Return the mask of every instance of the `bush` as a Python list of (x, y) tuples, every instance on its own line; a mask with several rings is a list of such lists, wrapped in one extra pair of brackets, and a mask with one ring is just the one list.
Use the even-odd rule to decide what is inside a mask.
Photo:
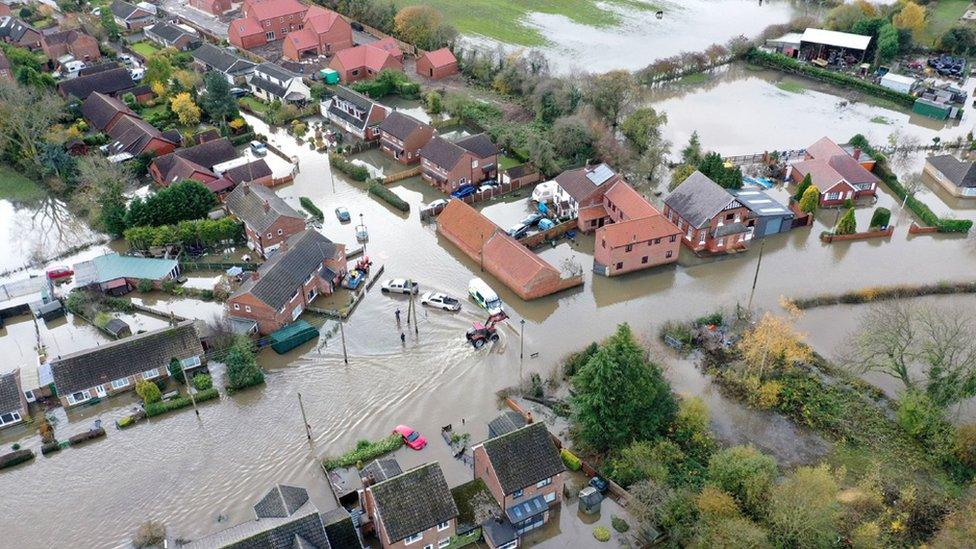
[(257, 362), (252, 349), (252, 343), (246, 336), (239, 336), (229, 348), (224, 361), (226, 365), (227, 386), (230, 391), (235, 391), (264, 383), (264, 374)]
[(707, 472), (708, 479), (718, 487), (732, 495), (743, 510), (755, 517), (760, 517), (777, 473), (777, 468), (775, 460), (751, 446), (735, 446), (716, 453), (709, 460)]
[(46, 455), (60, 451), (62, 448), (62, 443), (58, 441), (54, 440), (52, 441), (43, 443), (41, 447), (41, 451), (42, 455)]
[(333, 152), (329, 154), (330, 163), (333, 168), (348, 176), (355, 181), (364, 182), (369, 178), (369, 171), (365, 167), (354, 164), (338, 153)]
[(196, 375), (192, 378), (192, 382), (194, 387), (197, 391), (206, 391), (213, 388), (213, 384), (211, 376), (206, 374), (201, 373)]
[(0, 456), (0, 469), (8, 468), (34, 459), (35, 455), (33, 451), (29, 449), (20, 449)]
[(601, 542), (608, 542), (611, 538), (611, 534), (610, 530), (603, 526), (596, 526), (593, 530), (593, 535), (595, 539)]
[(137, 290), (141, 293), (146, 293), (151, 292), (154, 288), (154, 284), (152, 280), (146, 279), (140, 279), (137, 284)]
[(374, 179), (369, 183), (368, 192), (371, 195), (377, 196), (394, 208), (403, 212), (409, 212), (410, 208), (409, 204), (382, 184), (380, 181)]
[(611, 523), (614, 529), (615, 530), (620, 533), (623, 533), (628, 531), (630, 527), (626, 520), (616, 516), (611, 516)]
[(872, 216), (869, 227), (874, 228), (880, 228), (887, 227), (890, 221), (891, 213), (889, 209), (882, 207), (877, 207)]
[(368, 461), (399, 449), (403, 444), (403, 437), (397, 434), (393, 434), (376, 442), (365, 440), (358, 441), (355, 449), (336, 458), (323, 460), (323, 466), (326, 470), (347, 467)]
[(560, 455), (566, 467), (571, 471), (579, 471), (582, 465), (580, 458), (574, 455), (571, 451), (566, 448), (562, 448), (560, 451)]
[[(143, 406), (148, 417), (153, 417), (175, 410), (187, 407), (192, 405), (192, 401), (188, 395), (184, 395), (164, 402), (157, 402)], [(194, 393), (195, 400), (198, 404), (219, 397), (219, 393), (216, 388), (212, 388)]]
[(137, 382), (135, 390), (142, 400), (144, 405), (152, 404), (161, 401), (161, 392), (158, 386), (151, 381), (146, 380), (142, 380)]
[(132, 541), (133, 546), (137, 549), (142, 549), (161, 544), (165, 541), (165, 527), (163, 523), (155, 521), (147, 521), (139, 527)]
[(594, 342), (593, 342), (583, 350), (572, 354), (565, 360), (563, 369), (565, 377), (571, 377), (575, 375), (599, 349), (598, 345)]
[(73, 446), (92, 440), (99, 438), (104, 437), (106, 433), (104, 428), (100, 428), (94, 429), (71, 436), (68, 440), (69, 444)]
[(976, 471), (976, 424), (969, 424), (958, 427), (955, 435), (954, 454), (956, 459), (966, 468)]
[(324, 215), (322, 211), (315, 205), (309, 197), (303, 196), (299, 198), (300, 205), (314, 217), (321, 221), (324, 220)]
[(665, 322), (661, 329), (660, 337), (667, 343), (679, 345), (681, 349), (690, 349), (694, 342), (694, 336), (690, 327), (687, 323), (670, 320)]
[(942, 411), (928, 396), (919, 391), (908, 391), (902, 395), (896, 414), (898, 424), (911, 436), (922, 441), (926, 441), (937, 434), (942, 427), (944, 422)]
[(413, 82), (403, 72), (387, 69), (382, 71), (373, 79), (360, 81), (353, 84), (351, 88), (356, 91), (373, 98), (380, 98), (386, 95), (392, 94), (396, 94), (408, 99), (414, 99), (419, 97), (420, 89), (419, 84)]

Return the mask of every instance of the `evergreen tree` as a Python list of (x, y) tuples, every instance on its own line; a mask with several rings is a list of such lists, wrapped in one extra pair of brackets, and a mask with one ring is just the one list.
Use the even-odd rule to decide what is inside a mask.
[(238, 337), (228, 350), (224, 361), (226, 365), (227, 387), (232, 390), (236, 390), (264, 383), (264, 375), (254, 356), (251, 341), (246, 337)]
[(200, 105), (212, 121), (223, 124), (228, 120), (238, 116), (238, 108), (237, 103), (230, 91), (230, 85), (221, 73), (214, 71), (210, 71), (204, 77), (204, 86), (207, 92), (201, 96), (199, 100)]
[(841, 217), (834, 231), (835, 234), (840, 235), (854, 234), (857, 231), (855, 214), (855, 210), (853, 207), (848, 209), (846, 213)]
[(807, 188), (812, 185), (812, 179), (809, 173), (806, 174), (797, 188), (796, 192), (793, 196), (794, 199), (798, 201), (802, 199)]
[(696, 129), (692, 134), (687, 145), (681, 152), (683, 163), (692, 165), (696, 165), (700, 163), (702, 159), (702, 150), (699, 136)]
[(819, 204), (820, 194), (819, 188), (813, 185), (807, 187), (799, 201), (799, 207), (802, 212), (807, 213), (814, 213)]

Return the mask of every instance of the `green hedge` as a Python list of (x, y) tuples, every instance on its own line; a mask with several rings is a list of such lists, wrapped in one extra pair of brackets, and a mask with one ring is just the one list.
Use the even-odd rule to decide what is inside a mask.
[(369, 185), (368, 192), (371, 195), (375, 195), (393, 207), (403, 212), (409, 212), (410, 208), (409, 204), (382, 184), (379, 180), (372, 180)]
[(363, 182), (369, 178), (369, 172), (365, 167), (354, 164), (341, 155), (334, 153), (330, 153), (329, 157), (332, 167), (347, 175), (353, 180)]
[(73, 436), (69, 437), (68, 441), (71, 446), (73, 446), (99, 438), (104, 437), (106, 434), (104, 428), (100, 428), (95, 429), (91, 429), (88, 431), (77, 434)]
[(407, 99), (415, 99), (419, 97), (420, 91), (420, 85), (412, 81), (403, 72), (387, 69), (380, 72), (375, 78), (354, 83), (351, 87), (355, 91), (373, 98), (379, 98), (391, 94), (396, 94)]
[(35, 455), (33, 451), (29, 449), (21, 449), (6, 454), (0, 457), (0, 469), (3, 469), (17, 465), (34, 459)]
[(252, 131), (251, 131), (235, 136), (229, 138), (232, 145), (236, 147), (242, 145), (247, 144), (251, 141), (257, 139), (257, 135)]
[(746, 60), (751, 63), (798, 74), (837, 85), (894, 102), (907, 108), (914, 106), (915, 98), (909, 94), (898, 92), (842, 72), (826, 69), (777, 53), (766, 52), (753, 48), (746, 55)]
[(563, 447), (560, 451), (561, 458), (568, 469), (572, 471), (579, 471), (581, 468), (581, 460), (576, 456), (569, 450)]
[[(143, 406), (148, 417), (154, 417), (172, 411), (190, 406), (192, 403), (189, 395), (184, 395), (167, 401), (163, 401), (151, 403)], [(197, 403), (203, 402), (217, 398), (219, 394), (216, 388), (200, 391), (194, 394)]]
[(376, 442), (365, 440), (358, 441), (355, 449), (334, 459), (325, 459), (322, 466), (327, 470), (352, 466), (363, 463), (399, 449), (403, 444), (403, 437), (397, 434), (393, 434), (381, 440)]
[(320, 220), (320, 221), (324, 219), (324, 215), (322, 211), (314, 204), (310, 198), (302, 196), (299, 200), (302, 207), (310, 213), (314, 217)]
[(888, 168), (884, 155), (878, 152), (863, 135), (858, 134), (851, 138), (849, 142), (867, 152), (876, 162), (873, 171), (889, 188), (899, 199), (903, 200), (908, 208), (927, 226), (936, 227), (940, 233), (968, 233), (974, 223), (970, 220), (946, 218), (940, 218), (925, 204), (918, 200), (914, 196), (908, 197), (906, 202), (907, 191), (898, 180), (896, 175)]

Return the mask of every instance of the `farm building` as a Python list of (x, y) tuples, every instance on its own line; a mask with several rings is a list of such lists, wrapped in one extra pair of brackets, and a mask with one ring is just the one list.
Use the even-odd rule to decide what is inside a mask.
[(888, 72), (880, 79), (880, 85), (886, 88), (903, 93), (910, 93), (915, 86), (916, 80), (911, 77)]
[(746, 190), (732, 191), (738, 201), (750, 211), (755, 222), (753, 233), (753, 238), (758, 239), (780, 233), (788, 232), (792, 228), (792, 224), (795, 214), (788, 208), (773, 199), (762, 190)]
[(871, 36), (867, 36), (815, 28), (807, 28), (800, 38), (800, 57), (805, 60), (815, 62), (819, 60), (827, 63), (834, 64), (831, 60), (847, 60), (857, 64), (864, 62), (866, 51), (871, 43)]
[(113, 295), (122, 295), (129, 292), (142, 280), (149, 280), (158, 288), (164, 281), (177, 279), (180, 274), (179, 263), (174, 259), (161, 259), (126, 256), (111, 253), (74, 265), (76, 284), (80, 287), (90, 286)]

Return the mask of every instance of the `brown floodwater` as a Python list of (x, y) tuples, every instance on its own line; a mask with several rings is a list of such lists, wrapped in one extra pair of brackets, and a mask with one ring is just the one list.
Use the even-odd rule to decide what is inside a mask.
[[(299, 155), (301, 171), (294, 183), (277, 191), (298, 209), (298, 197), (309, 196), (326, 214), (321, 231), (338, 242), (355, 245), (354, 225), (362, 218), (371, 234), (366, 253), (386, 268), (385, 277), (411, 277), (424, 287), (464, 297), (470, 277), (481, 276), (500, 293), (512, 318), (503, 328), (499, 343), (477, 352), (464, 343), (463, 332), (485, 314), (468, 301), (460, 313), (419, 310), (417, 328), (395, 325), (394, 310), (406, 310), (407, 299), (370, 292), (344, 326), (350, 363), (344, 364), (338, 337), (329, 335), (280, 357), (268, 349), (259, 358), (268, 371), (267, 385), (203, 405), (199, 421), (191, 412), (170, 414), (120, 432), (110, 427), (106, 439), (0, 472), (0, 492), (19, 520), (5, 522), (3, 543), (13, 547), (79, 546), (118, 547), (147, 517), (166, 521), (173, 535), (194, 538), (249, 518), (251, 504), (274, 482), (306, 485), (322, 510), (334, 506), (318, 462), (323, 456), (343, 452), (359, 439), (381, 437), (401, 422), (421, 430), (432, 443), (423, 451), (400, 450), (395, 456), (408, 466), (439, 459), (451, 486), (471, 478), (471, 470), (453, 458), (437, 433), (447, 423), (479, 440), (486, 436), (485, 423), (499, 412), (496, 392), (536, 373), (546, 378), (566, 354), (612, 333), (618, 323), (629, 322), (639, 336), (652, 345), (661, 324), (670, 318), (687, 318), (748, 302), (759, 250), (716, 260), (700, 260), (683, 251), (677, 265), (610, 279), (592, 276), (592, 237), (542, 250), (542, 257), (556, 264), (569, 257), (584, 267), (584, 287), (527, 303), (523, 302), (419, 220), (419, 206), (442, 196), (416, 177), (391, 186), (412, 207), (406, 215), (365, 194), (363, 186), (331, 175), (327, 158), (281, 132), (268, 131), (259, 121), (248, 119), (289, 154)], [(976, 246), (966, 237), (906, 235), (908, 216), (895, 208), (895, 234), (891, 239), (825, 245), (816, 236), (835, 222), (834, 211), (820, 213), (814, 227), (767, 239), (754, 304), (761, 309), (777, 309), (779, 297), (841, 291), (871, 285), (970, 279), (976, 267)], [(791, 146), (802, 146), (831, 131), (834, 110), (809, 113), (807, 94), (765, 94), (770, 81), (751, 75), (656, 103), (669, 113), (669, 132), (712, 128), (717, 116), (706, 104), (728, 101), (733, 115), (757, 102), (773, 115), (754, 114), (749, 133), (721, 134), (717, 126), (701, 133), (706, 146), (730, 152), (782, 147), (785, 131)], [(822, 440), (786, 422), (725, 400), (691, 363), (656, 351), (679, 393), (702, 395), (711, 407), (714, 429), (723, 440), (759, 444), (787, 464), (811, 461), (827, 450)], [(97, 419), (109, 425), (133, 406), (133, 397), (120, 397), (71, 413), (58, 412), (59, 439), (86, 429)], [(42, 342), (64, 353), (106, 340), (91, 327), (70, 318), (41, 329)], [(18, 361), (32, 360), (33, 322), (22, 318), (0, 333), (0, 348)], [(207, 317), (219, 311), (217, 305), (153, 294), (138, 298), (183, 315)], [(518, 199), (485, 205), (485, 212), (502, 222), (521, 213)], [(39, 447), (38, 437), (24, 429), (0, 432), (0, 443)], [(301, 392), (314, 436), (311, 446), (305, 438), (297, 399)], [(341, 225), (331, 212), (340, 204), (350, 209), (354, 222)], [(764, 129), (773, 116), (788, 116), (790, 130)], [(519, 321), (524, 319), (524, 360), (520, 361)], [(328, 334), (335, 334), (335, 324), (311, 317)], [(742, 81), (761, 92), (737, 91)], [(880, 204), (894, 204), (892, 196), (883, 193)], [(12, 370), (19, 362), (6, 361), (1, 370)], [(869, 210), (859, 210), (859, 221), (866, 223)], [(211, 275), (193, 274), (195, 284)], [(749, 135), (750, 143), (738, 143), (740, 135)], [(838, 138), (853, 133), (841, 127)]]

